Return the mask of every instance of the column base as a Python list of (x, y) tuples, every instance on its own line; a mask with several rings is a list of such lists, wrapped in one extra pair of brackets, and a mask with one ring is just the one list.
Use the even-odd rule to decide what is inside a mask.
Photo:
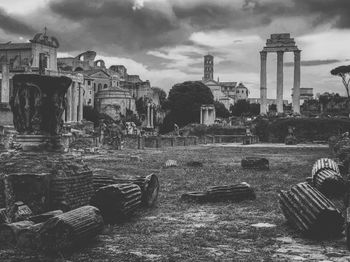
[(36, 135), (16, 135), (15, 142), (22, 145), (22, 150), (25, 151), (49, 151), (58, 152), (63, 150), (60, 139), (60, 136), (37, 135)]

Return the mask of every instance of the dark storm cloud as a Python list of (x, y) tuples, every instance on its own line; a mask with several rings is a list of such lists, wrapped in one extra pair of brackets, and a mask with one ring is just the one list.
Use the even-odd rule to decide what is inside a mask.
[(295, 4), (296, 10), (304, 14), (314, 14), (318, 15), (317, 19), (315, 20), (315, 24), (321, 23), (325, 23), (325, 22), (334, 20), (334, 26), (338, 28), (350, 28), (350, 18), (349, 14), (350, 6), (350, 0), (306, 0), (308, 1), (302, 0), (293, 0)]
[(179, 39), (183, 39), (187, 31), (181, 29), (178, 21), (150, 4), (146, 5), (142, 8), (133, 10), (133, 1), (129, 0), (117, 1), (105, 0), (97, 1), (75, 0), (61, 0), (59, 1), (51, 1), (50, 6), (51, 10), (62, 17), (80, 23), (82, 27), (89, 35), (99, 42), (104, 43), (108, 45), (112, 43), (123, 47), (128, 51), (147, 49), (167, 45), (171, 45), (177, 43)]
[(22, 22), (18, 19), (14, 17), (11, 17), (4, 9), (0, 8), (0, 28), (5, 31), (5, 32), (10, 33), (20, 34), (24, 36), (31, 36), (35, 33), (34, 29), (30, 26)]
[[(317, 66), (321, 65), (332, 64), (340, 62), (342, 62), (342, 60), (332, 59), (328, 59), (330, 60), (309, 60), (301, 61), (301, 65), (304, 66)], [(294, 66), (294, 62), (288, 62), (283, 64), (286, 65), (284, 66), (290, 67)]]
[[(45, 10), (46, 16), (41, 15), (43, 10), (38, 11), (30, 18), (26, 17), (23, 21), (10, 16), (0, 9), (0, 26), (5, 32), (20, 35), (34, 35), (33, 27), (41, 26), (48, 22), (56, 21), (57, 28), (50, 27), (50, 31), (60, 39), (61, 45), (60, 52), (68, 52), (86, 49), (94, 49), (105, 54), (117, 55), (122, 53), (131, 57), (135, 57), (145, 50), (155, 49), (189, 43), (188, 39), (191, 33), (199, 31), (227, 29), (241, 30), (254, 28), (259, 34), (259, 28), (263, 29), (270, 25), (276, 18), (295, 17), (302, 19), (311, 19), (309, 31), (319, 24), (333, 22), (333, 26), (341, 28), (350, 27), (350, 17), (348, 13), (350, 6), (350, 0), (303, 0), (277, 1), (243, 0), (239, 3), (229, 0), (213, 1), (205, 0), (201, 1), (197, 0), (191, 1), (175, 0), (164, 2), (156, 1), (146, 1), (141, 8), (134, 8), (134, 0), (49, 0)], [(40, 15), (40, 25), (37, 19)]]

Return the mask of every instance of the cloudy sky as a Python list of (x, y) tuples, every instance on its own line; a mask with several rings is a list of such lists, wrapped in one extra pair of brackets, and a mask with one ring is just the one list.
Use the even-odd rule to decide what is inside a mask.
[[(314, 88), (314, 94), (328, 91), (346, 94), (339, 78), (330, 75), (330, 69), (343, 64), (350, 64), (350, 0), (175, 0), (0, 0), (0, 42), (24, 42), (46, 26), (49, 34), (58, 38), (60, 42), (59, 56), (74, 56), (86, 50), (95, 50), (101, 58), (105, 60), (108, 66), (115, 64), (125, 64), (130, 74), (139, 74), (143, 80), (150, 79), (152, 86), (158, 86), (168, 91), (173, 84), (189, 80), (199, 80), (202, 76), (203, 55), (210, 53), (215, 57), (214, 77), (224, 81), (242, 81), (251, 91), (251, 97), (259, 97), (259, 78), (260, 58), (259, 53), (270, 34), (288, 32), (295, 40), (302, 53), (301, 86)], [(268, 54), (268, 97), (275, 98), (276, 74), (276, 54)], [(293, 82), (293, 53), (286, 53), (285, 57), (285, 98), (290, 100), (290, 92)]]

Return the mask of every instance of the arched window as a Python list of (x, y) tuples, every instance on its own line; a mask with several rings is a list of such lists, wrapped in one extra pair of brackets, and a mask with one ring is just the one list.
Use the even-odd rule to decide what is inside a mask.
[(98, 85), (98, 90), (99, 92), (102, 88), (102, 84), (100, 82)]
[(108, 88), (108, 85), (106, 84), (104, 84), (103, 88), (106, 89)]

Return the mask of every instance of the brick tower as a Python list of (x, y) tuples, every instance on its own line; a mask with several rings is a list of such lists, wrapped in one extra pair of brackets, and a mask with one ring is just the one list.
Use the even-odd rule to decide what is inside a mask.
[(205, 81), (209, 80), (213, 80), (214, 66), (213, 61), (214, 63), (214, 57), (211, 55), (209, 54), (204, 56), (204, 75), (203, 80)]

